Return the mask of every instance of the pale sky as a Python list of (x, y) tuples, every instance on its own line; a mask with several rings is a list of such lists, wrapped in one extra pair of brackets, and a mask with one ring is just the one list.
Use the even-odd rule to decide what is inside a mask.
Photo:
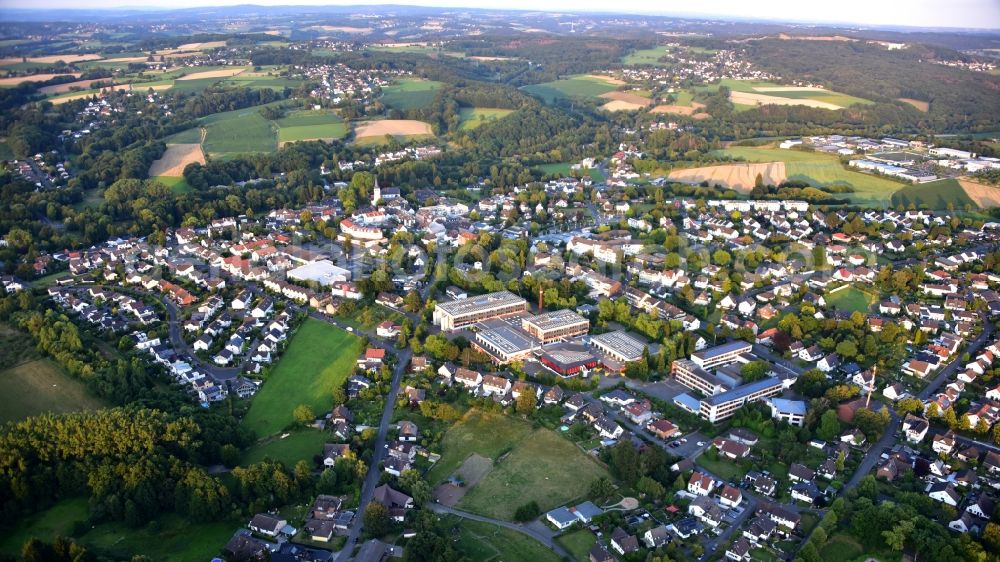
[(190, 7), (241, 4), (276, 5), (348, 5), (401, 4), (431, 6), (501, 8), (553, 11), (581, 11), (604, 12), (620, 10), (624, 13), (711, 17), (796, 22), (851, 24), (865, 26), (898, 26), (1000, 29), (1000, 0), (840, 0), (829, 2), (805, 0), (703, 0), (696, 2), (689, 0), (637, 0), (613, 6), (605, 0), (507, 0), (501, 2), (481, 0), (398, 0), (366, 2), (355, 0), (88, 0), (0, 0), (0, 8), (27, 8), (31, 9), (64, 8), (84, 9), (126, 7), (152, 7), (172, 9)]

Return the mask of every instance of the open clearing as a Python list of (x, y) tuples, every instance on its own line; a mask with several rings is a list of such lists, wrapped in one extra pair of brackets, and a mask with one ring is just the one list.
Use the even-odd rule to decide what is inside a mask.
[(313, 140), (331, 140), (343, 138), (347, 134), (348, 128), (341, 118), (333, 111), (302, 110), (293, 112), (275, 122), (278, 127), (278, 143)]
[(967, 179), (960, 179), (957, 181), (967, 196), (973, 200), (979, 207), (984, 208), (1000, 207), (1000, 187), (996, 187), (977, 183)]
[(661, 58), (667, 53), (667, 48), (662, 46), (652, 48), (637, 50), (627, 55), (622, 58), (622, 64), (627, 65), (663, 65), (666, 63), (662, 63), (657, 60)]
[(513, 112), (513, 110), (496, 108), (484, 108), (478, 107), (472, 108), (464, 107), (460, 109), (460, 130), (472, 130), (486, 123), (498, 120)]
[(545, 562), (559, 562), (561, 558), (534, 539), (514, 530), (487, 523), (463, 519), (453, 515), (448, 515), (442, 518), (447, 529), (453, 529), (457, 536), (454, 540), (454, 546), (466, 559), (475, 562), (520, 561)]
[(463, 485), (461, 486), (450, 483), (445, 483), (439, 486), (434, 492), (434, 499), (440, 503), (450, 507), (455, 505), (463, 498), (467, 491), (479, 482), (493, 469), (493, 459), (474, 453), (465, 460), (465, 461), (453, 475), (462, 481)]
[(17, 421), (28, 417), (45, 413), (59, 413), (97, 409), (107, 406), (104, 402), (89, 393), (84, 384), (66, 374), (54, 363), (47, 359), (37, 359), (0, 371), (0, 390), (4, 396), (17, 398), (8, 400), (4, 408), (0, 409), (0, 424), (10, 421)]
[(292, 423), (294, 409), (301, 404), (308, 405), (318, 414), (330, 408), (333, 388), (343, 383), (355, 369), (356, 360), (362, 349), (360, 338), (319, 320), (307, 319), (293, 336), (287, 349), (255, 397), (243, 422), (244, 426), (256, 432), (259, 438), (277, 433)]
[(925, 113), (929, 111), (929, 102), (915, 99), (911, 98), (897, 98), (897, 100), (908, 104)]
[(597, 537), (589, 529), (579, 529), (559, 536), (557, 540), (578, 562), (589, 562), (589, 552), (597, 541)]
[(188, 164), (196, 162), (202, 164), (206, 162), (204, 153), (200, 144), (174, 144), (168, 146), (162, 157), (151, 164), (148, 174), (150, 176), (162, 176), (179, 177), (183, 176), (183, 170)]
[[(530, 499), (538, 502), (542, 512), (584, 496), (593, 481), (608, 474), (605, 468), (583, 452), (574, 444), (550, 430), (542, 428), (523, 436), (509, 454), (501, 455), (496, 461), (492, 470), (475, 486), (471, 488), (459, 503), (460, 508), (491, 517), (508, 520), (513, 517), (515, 510), (529, 499), (525, 495), (525, 490), (531, 490)], [(494, 431), (503, 424), (499, 423), (494, 426)]]
[(381, 99), (382, 103), (388, 107), (403, 110), (420, 108), (429, 105), (439, 89), (443, 87), (443, 83), (430, 80), (403, 78), (390, 85), (382, 88), (383, 95)]
[(88, 498), (80, 497), (62, 500), (45, 511), (20, 518), (13, 528), (7, 530), (4, 535), (0, 535), (0, 553), (11, 554), (19, 553), (23, 544), (34, 536), (47, 541), (59, 536), (68, 536), (72, 534), (74, 524), (86, 522), (88, 515)]
[(238, 75), (243, 72), (244, 72), (245, 68), (236, 68), (234, 69), (223, 69), (201, 72), (197, 72), (179, 77), (176, 79), (180, 81), (195, 80), (205, 78), (211, 78), (230, 77)]
[(113, 78), (98, 78), (100, 79), (82, 80), (47, 86), (40, 88), (38, 92), (48, 95), (67, 93), (76, 89), (89, 89), (91, 85), (100, 82), (110, 83), (113, 82)]
[(871, 305), (877, 300), (876, 296), (855, 287), (851, 286), (834, 292), (828, 292), (824, 297), (828, 306), (831, 306), (837, 310), (852, 313), (856, 311), (867, 314)]
[(57, 74), (37, 74), (26, 76), (0, 78), (0, 87), (12, 87), (29, 82), (43, 82), (59, 76), (68, 76), (79, 77), (81, 73), (61, 73)]
[(272, 436), (256, 444), (247, 450), (240, 463), (241, 467), (261, 462), (266, 459), (282, 462), (286, 467), (291, 468), (300, 460), (305, 460), (313, 467), (312, 460), (314, 456), (322, 454), (324, 444), (331, 441), (330, 434), (309, 427), (292, 433), (286, 437), (282, 438), (278, 435)]
[(853, 193), (837, 194), (836, 196), (850, 199), (855, 204), (883, 207), (889, 203), (893, 194), (902, 188), (904, 184), (886, 178), (847, 169), (841, 164), (838, 156), (816, 152), (757, 147), (731, 147), (719, 152), (731, 157), (743, 159), (750, 162), (767, 162), (784, 161), (788, 180), (805, 182), (814, 187), (821, 187), (840, 185), (847, 186), (853, 189)]
[(191, 191), (191, 187), (183, 176), (178, 177), (176, 176), (152, 176), (149, 178), (159, 182), (170, 189), (173, 193), (185, 193)]
[(787, 179), (784, 162), (770, 162), (768, 163), (743, 163), (674, 170), (670, 172), (668, 179), (682, 183), (695, 184), (707, 181), (710, 186), (718, 185), (745, 193), (753, 189), (758, 174), (762, 175), (765, 185), (779, 185)]
[(470, 410), (461, 420), (450, 428), (442, 439), (442, 457), (427, 474), (427, 481), (432, 485), (441, 482), (461, 466), (471, 455), (476, 454), (495, 460), (510, 449), (532, 430), (526, 422), (498, 414)]
[(381, 120), (377, 121), (372, 121), (362, 122), (355, 125), (355, 138), (360, 139), (373, 137), (378, 138), (388, 135), (399, 137), (422, 135), (432, 135), (433, 133), (430, 124), (421, 121), (413, 120)]
[(691, 102), (690, 106), (680, 105), (658, 105), (649, 110), (653, 113), (670, 113), (689, 116), (692, 116), (704, 109), (705, 105), (698, 102)]
[[(101, 55), (95, 54), (64, 54), (60, 55), (55, 55), (32, 57), (27, 57), (27, 62), (32, 63), (53, 64), (61, 61), (68, 64), (78, 62), (88, 61), (102, 59)], [(0, 59), (0, 65), (5, 65), (21, 63), (22, 59), (19, 57), (9, 57)]]

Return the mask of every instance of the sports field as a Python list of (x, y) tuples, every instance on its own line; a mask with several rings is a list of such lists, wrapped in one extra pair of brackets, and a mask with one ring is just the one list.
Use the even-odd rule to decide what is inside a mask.
[(878, 207), (890, 205), (892, 194), (904, 187), (904, 184), (877, 176), (846, 169), (840, 162), (838, 156), (815, 152), (754, 147), (731, 147), (719, 152), (732, 157), (744, 159), (751, 162), (784, 162), (787, 179), (791, 181), (804, 181), (815, 187), (842, 185), (852, 187), (853, 193), (837, 194), (836, 196), (850, 199), (852, 203)]
[(17, 421), (28, 417), (45, 413), (60, 413), (84, 410), (98, 409), (107, 406), (104, 402), (90, 393), (82, 382), (72, 378), (61, 370), (56, 364), (47, 359), (37, 359), (0, 371), (0, 395), (17, 398), (7, 401), (4, 407), (0, 409), (0, 424), (10, 421)]
[(329, 140), (342, 138), (347, 135), (348, 128), (341, 118), (332, 110), (303, 110), (290, 113), (285, 117), (274, 122), (278, 127), (278, 143), (312, 140)]
[(214, 114), (202, 118), (200, 122), (205, 131), (205, 136), (202, 145), (205, 152), (211, 155), (254, 152), (271, 152), (277, 150), (277, 133), (271, 122), (267, 120), (260, 114), (259, 107), (251, 107), (244, 109)]
[(601, 95), (616, 90), (617, 86), (612, 79), (605, 79), (591, 75), (578, 75), (570, 78), (543, 83), (525, 86), (520, 89), (539, 98), (546, 103), (551, 103), (557, 99), (564, 98), (586, 98), (599, 99)]
[(464, 107), (460, 109), (460, 130), (472, 130), (486, 123), (498, 120), (511, 113), (514, 110), (495, 108), (479, 108), (481, 107), (470, 108)]
[(429, 80), (407, 78), (399, 80), (395, 83), (382, 88), (383, 94), (381, 101), (388, 107), (403, 110), (420, 108), (430, 104), (439, 89), (444, 85), (440, 82)]
[(243, 422), (244, 426), (256, 432), (258, 437), (265, 437), (277, 433), (294, 422), (293, 411), (298, 405), (305, 404), (311, 406), (317, 415), (331, 408), (332, 389), (343, 382), (354, 372), (357, 358), (362, 350), (361, 341), (358, 337), (318, 320), (308, 319), (295, 333), (287, 349), (255, 397)]
[(871, 305), (876, 301), (876, 296), (851, 285), (850, 287), (834, 292), (828, 292), (824, 297), (827, 305), (837, 310), (852, 313), (856, 311), (867, 314)]

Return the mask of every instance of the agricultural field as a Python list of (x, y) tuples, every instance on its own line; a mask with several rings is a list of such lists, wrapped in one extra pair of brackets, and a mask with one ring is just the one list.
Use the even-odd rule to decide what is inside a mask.
[(827, 304), (837, 310), (852, 313), (856, 311), (867, 314), (871, 306), (877, 300), (877, 296), (853, 286), (834, 292), (828, 292), (824, 297)]
[(12, 87), (17, 86), (23, 83), (32, 82), (43, 82), (59, 76), (67, 76), (79, 77), (81, 73), (64, 73), (60, 74), (37, 74), (28, 76), (0, 78), (0, 88)]
[(401, 110), (415, 109), (424, 107), (430, 104), (437, 92), (444, 84), (440, 82), (429, 80), (405, 78), (399, 80), (395, 83), (381, 89), (383, 93), (381, 102), (388, 107)]
[(174, 144), (168, 145), (166, 150), (162, 156), (151, 164), (147, 175), (153, 177), (158, 176), (179, 177), (183, 176), (183, 171), (186, 166), (191, 163), (196, 163), (205, 164), (205, 157), (201, 145), (196, 143), (189, 144)]
[(274, 126), (260, 114), (259, 107), (251, 107), (244, 109), (214, 114), (201, 118), (200, 123), (205, 130), (205, 135), (202, 144), (204, 151), (210, 155), (216, 155), (255, 152), (274, 152), (277, 148), (277, 135)]
[(644, 108), (651, 103), (650, 98), (633, 92), (612, 91), (601, 95), (600, 98), (610, 100), (601, 107), (608, 111), (632, 111)]
[(589, 75), (578, 75), (570, 78), (544, 83), (525, 86), (520, 89), (539, 98), (546, 103), (553, 103), (556, 99), (573, 98), (581, 98), (600, 99), (601, 95), (617, 90), (618, 85), (614, 79)]
[(277, 433), (292, 423), (294, 409), (301, 404), (309, 405), (318, 414), (330, 408), (333, 388), (342, 383), (352, 374), (356, 365), (356, 360), (362, 349), (360, 338), (319, 320), (307, 319), (293, 336), (287, 349), (255, 397), (243, 422), (244, 426), (256, 432), (258, 437), (265, 437)]
[(171, 189), (172, 192), (177, 193), (187, 193), (192, 189), (183, 176), (151, 176), (151, 178), (159, 182), (165, 186)]
[(848, 199), (855, 204), (877, 207), (884, 207), (890, 204), (893, 194), (903, 188), (904, 184), (886, 178), (847, 169), (840, 162), (838, 156), (815, 152), (756, 147), (730, 147), (719, 153), (751, 162), (784, 162), (787, 180), (803, 181), (815, 187), (842, 185), (851, 187), (855, 192), (836, 195)]
[(537, 502), (543, 512), (570, 501), (583, 497), (593, 481), (609, 475), (606, 469), (571, 442), (552, 431), (542, 428), (524, 436), (508, 455), (502, 455), (495, 463), (493, 468), (480, 482), (470, 489), (458, 504), (461, 508), (490, 517), (511, 520), (516, 509), (525, 502), (524, 490), (531, 490), (531, 499)]
[(274, 122), (278, 127), (278, 143), (313, 140), (330, 140), (343, 138), (348, 132), (347, 124), (332, 110), (326, 111), (303, 110), (290, 113), (285, 117)]
[(458, 531), (454, 544), (456, 549), (469, 560), (473, 562), (488, 562), (510, 560), (529, 560), (535, 562), (557, 562), (561, 559), (554, 553), (534, 539), (516, 531), (487, 523), (462, 519), (455, 516), (445, 516), (446, 525)]
[(300, 460), (306, 460), (312, 466), (312, 457), (322, 453), (324, 444), (330, 441), (330, 436), (325, 432), (314, 429), (301, 429), (284, 437), (275, 435), (261, 441), (249, 449), (243, 457), (240, 464), (244, 466), (260, 462), (267, 459), (281, 462), (291, 469)]
[[(994, 207), (1000, 204), (1000, 197), (990, 192), (972, 188), (971, 193), (976, 195), (976, 198), (970, 197), (970, 189), (965, 189), (959, 181), (951, 179), (945, 179), (931, 182), (904, 186), (898, 191), (892, 194), (892, 206), (896, 207), (900, 205), (908, 209), (912, 205), (918, 208), (925, 208), (938, 210), (974, 208), (981, 207)], [(986, 188), (999, 192), (998, 188)]]
[(442, 481), (462, 465), (469, 456), (476, 454), (496, 460), (503, 454), (511, 449), (532, 430), (526, 422), (502, 415), (472, 410), (467, 413), (464, 418), (449, 429), (442, 439), (442, 457), (427, 474), (427, 481), (433, 485)]
[(379, 143), (384, 142), (386, 136), (390, 136), (405, 140), (433, 136), (433, 132), (429, 123), (415, 120), (379, 120), (356, 123), (354, 131), (355, 141), (363, 143)]
[(787, 179), (785, 162), (771, 162), (769, 163), (743, 163), (682, 169), (676, 169), (670, 172), (668, 179), (679, 182), (691, 184), (698, 184), (704, 181), (713, 186), (717, 184), (744, 193), (749, 193), (755, 185), (757, 176), (760, 175), (766, 185), (779, 185)]
[(460, 130), (471, 130), (477, 128), (483, 124), (498, 120), (511, 113), (514, 110), (495, 108), (482, 108), (478, 107), (472, 108), (464, 107), (460, 109)]
[(730, 99), (736, 105), (738, 110), (744, 110), (754, 107), (759, 104), (790, 105), (803, 105), (811, 107), (830, 109), (839, 109), (855, 104), (871, 104), (871, 101), (826, 89), (818, 88), (789, 86), (768, 82), (745, 81), (725, 79), (716, 84), (702, 87), (698, 90), (716, 91), (720, 85), (727, 86), (731, 91)]
[(78, 538), (82, 543), (121, 560), (130, 559), (133, 553), (146, 555), (154, 562), (200, 562), (211, 559), (217, 555), (236, 529), (247, 522), (234, 519), (197, 523), (187, 520), (175, 513), (159, 518), (157, 526), (148, 526), (138, 529), (131, 528), (120, 522), (100, 524)]
[(47, 359), (35, 359), (0, 371), (0, 392), (5, 396), (18, 398), (10, 401), (0, 411), (0, 424), (10, 421), (17, 421), (28, 417), (45, 413), (60, 413), (103, 408), (108, 404), (91, 394), (83, 383), (69, 376), (53, 362)]

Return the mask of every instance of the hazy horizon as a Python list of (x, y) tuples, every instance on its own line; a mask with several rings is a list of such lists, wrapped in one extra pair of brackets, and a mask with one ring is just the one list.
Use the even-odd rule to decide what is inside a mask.
[(125, 0), (91, 0), (83, 7), (78, 0), (4, 0), (4, 8), (32, 10), (70, 9), (77, 10), (152, 9), (180, 9), (248, 4), (266, 6), (364, 6), (399, 5), (434, 8), (462, 8), (503, 9), (552, 12), (620, 13), (624, 14), (767, 21), (841, 26), (882, 27), (957, 28), (984, 30), (1000, 30), (1000, 2), (993, 0), (953, 0), (946, 2), (931, 0), (911, 0), (903, 6), (890, 3), (881, 4), (858, 0), (847, 0), (834, 4), (816, 5), (789, 0), (761, 0), (751, 3), (732, 0), (707, 0), (698, 4), (698, 10), (691, 10), (691, 3), (671, 1), (636, 0), (622, 10), (610, 10), (607, 3), (590, 0), (550, 0), (542, 7), (529, 0), (510, 0), (502, 6), (477, 0), (392, 0), (371, 2), (315, 0), (148, 0), (144, 2)]

